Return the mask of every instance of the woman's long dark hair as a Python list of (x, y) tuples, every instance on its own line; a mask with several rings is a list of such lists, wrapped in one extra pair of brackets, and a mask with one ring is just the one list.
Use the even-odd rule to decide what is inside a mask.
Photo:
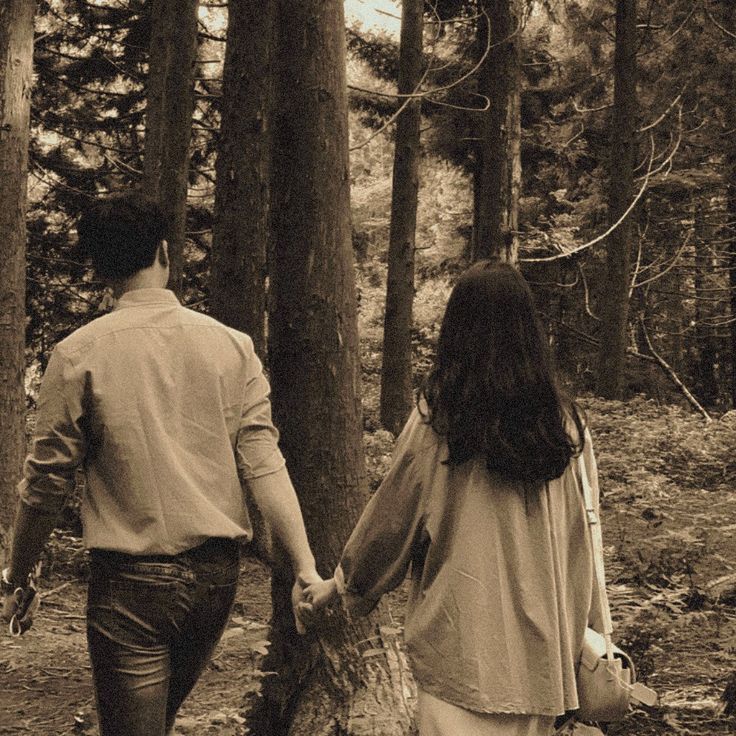
[[(479, 261), (463, 274), (452, 291), (441, 326), (435, 363), (420, 393), (429, 408), (426, 418), (438, 434), (446, 436), (449, 452), (448, 465), (459, 465), (476, 456), (484, 456), (489, 471), (529, 484), (539, 484), (560, 476), (573, 456), (582, 451), (584, 432), (581, 416), (573, 401), (564, 395), (558, 387), (550, 353), (529, 286), (518, 270), (507, 264), (494, 261)], [(573, 424), (577, 435), (574, 439), (569, 431)]]

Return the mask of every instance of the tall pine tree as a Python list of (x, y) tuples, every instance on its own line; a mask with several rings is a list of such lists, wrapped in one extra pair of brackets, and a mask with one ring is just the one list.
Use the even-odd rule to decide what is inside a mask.
[(15, 486), (19, 479), (25, 448), (25, 301), (26, 209), (30, 103), (32, 76), (34, 19), (36, 4), (34, 0), (10, 0), (0, 5), (0, 142), (0, 283), (0, 432), (0, 549), (5, 549), (6, 535), (15, 510)]
[[(360, 394), (360, 370), (350, 222), (345, 34), (342, 0), (280, 0), (275, 48), (276, 74), (272, 192), (273, 249), (270, 259), (269, 347), (275, 421), (281, 432), (281, 445), (300, 498), (307, 530), (321, 574), (330, 575), (366, 501)], [(362, 656), (382, 635), (380, 626), (389, 622), (381, 611), (366, 619), (347, 622), (340, 615), (319, 631), (320, 643), (296, 636), (289, 597), (293, 581), (288, 563), (277, 553), (272, 580), (272, 644), (264, 668), (279, 673), (264, 682), (264, 691), (250, 725), (254, 733), (301, 736), (320, 734), (406, 734), (410, 722), (396, 647), (388, 647), (378, 656)]]

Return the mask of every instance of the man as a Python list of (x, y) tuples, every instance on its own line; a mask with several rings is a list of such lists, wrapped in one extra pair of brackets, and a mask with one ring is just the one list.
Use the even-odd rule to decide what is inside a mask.
[[(272, 423), (268, 385), (249, 337), (180, 305), (174, 293), (166, 289), (169, 273), (165, 223), (158, 206), (140, 194), (129, 194), (98, 202), (83, 214), (78, 225), (79, 242), (98, 276), (112, 283), (119, 299), (113, 311), (74, 332), (55, 347), (40, 389), (35, 437), (25, 465), (9, 569), (4, 570), (5, 592), (24, 586), (74, 482), (76, 467), (84, 465), (87, 477), (81, 508), (85, 545), (90, 549), (91, 569), (87, 614), (87, 633), (102, 736), (160, 736), (172, 730), (176, 712), (203, 670), (224, 629), (234, 597), (238, 570), (238, 541), (252, 536), (240, 481), (247, 483), (264, 517), (291, 557), (295, 574), (294, 601), (298, 605), (302, 586), (318, 579), (296, 496), (277, 444), (278, 434)], [(19, 612), (15, 597), (5, 598), (5, 618)]]

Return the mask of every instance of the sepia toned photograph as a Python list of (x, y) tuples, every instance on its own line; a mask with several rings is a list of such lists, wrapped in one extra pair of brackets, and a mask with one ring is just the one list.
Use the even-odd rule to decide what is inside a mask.
[(716, 736), (736, 733), (736, 1), (704, 0), (0, 0), (0, 736)]

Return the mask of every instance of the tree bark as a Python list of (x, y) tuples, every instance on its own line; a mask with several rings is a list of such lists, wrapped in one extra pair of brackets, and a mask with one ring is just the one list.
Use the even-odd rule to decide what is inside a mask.
[(192, 117), (194, 108), (194, 79), (197, 50), (198, 0), (152, 0), (149, 72), (148, 79), (143, 187), (144, 191), (157, 199), (167, 219), (169, 227), (169, 254), (171, 267), (169, 285), (177, 294), (181, 294), (186, 234), (186, 214)]
[(252, 336), (258, 355), (265, 354), (265, 331), (268, 222), (272, 82), (271, 57), (277, 0), (231, 0), (228, 7), (227, 41), (223, 75), (222, 116), (217, 156), (211, 275), (209, 293), (211, 315), (223, 322)]
[(7, 0), (0, 4), (0, 261), (0, 406), (0, 548), (6, 549), (7, 535), (14, 514), (17, 484), (19, 480), (25, 451), (25, 314), (26, 212), (30, 102), (32, 75), (34, 19), (36, 8), (35, 0)]
[[(273, 124), (274, 150), (271, 197), (273, 229), (269, 293), (269, 347), (274, 418), (281, 431), (281, 446), (301, 502), (305, 523), (321, 574), (331, 575), (347, 539), (367, 499), (361, 435), (360, 370), (350, 219), (345, 35), (342, 0), (280, 0), (275, 48), (276, 84)], [(389, 620), (380, 613), (349, 623), (339, 612), (331, 616), (316, 634), (301, 638), (296, 635), (290, 605), (291, 571), (277, 548), (273, 571), (271, 648), (262, 669), (278, 673), (264, 679), (264, 689), (248, 722), (253, 733), (273, 735), (406, 734), (411, 724), (406, 701), (406, 671), (392, 628), (380, 628)]]
[[(730, 321), (729, 329), (731, 362), (730, 389), (731, 407), (736, 410), (736, 239), (736, 230), (733, 226), (729, 228), (731, 241), (728, 246), (728, 266)], [(729, 219), (732, 223), (736, 217), (736, 150), (729, 157), (730, 179), (727, 186), (729, 210)]]
[(516, 263), (518, 247), (518, 210), (521, 185), (521, 29), (524, 18), (524, 0), (483, 0), (482, 6), (489, 18), (479, 20), (480, 49), (485, 49), (487, 45), (488, 22), (490, 23), (491, 49), (478, 74), (478, 91), (490, 101), (490, 108), (481, 114), (480, 139), (477, 151), (475, 175), (475, 216), (472, 253), (473, 260), (494, 257), (512, 263)]
[[(393, 173), (386, 306), (384, 326), (380, 406), (381, 421), (384, 427), (396, 434), (401, 430), (412, 408), (412, 352), (411, 335), (414, 292), (414, 259), (419, 179), (421, 103), (419, 98), (410, 102), (397, 118)], [(404, 0), (402, 8), (398, 88), (399, 94), (412, 94), (416, 89), (422, 74), (423, 30), (424, 0)]]
[[(726, 198), (728, 218), (728, 225), (725, 231), (729, 240), (727, 248), (728, 258), (726, 262), (728, 266), (729, 302), (730, 320), (729, 329), (730, 374), (730, 401), (732, 409), (736, 409), (736, 225), (736, 156), (736, 143), (730, 135), (724, 138), (725, 143), (726, 181)], [(733, 93), (736, 89), (736, 73), (731, 65), (726, 65), (726, 70), (724, 103), (727, 129), (731, 131), (736, 124), (736, 104)], [(728, 5), (723, 11), (728, 20), (730, 28), (736, 20), (736, 9)]]
[(707, 224), (706, 211), (695, 203), (695, 265), (694, 278), (695, 300), (695, 327), (697, 383), (701, 401), (707, 407), (714, 407), (719, 401), (719, 386), (716, 374), (716, 365), (718, 361), (718, 341), (712, 322), (716, 317), (709, 297), (712, 293), (713, 281), (712, 277), (713, 267), (713, 257), (706, 245), (713, 236)]
[[(610, 165), (609, 218), (612, 224), (621, 218), (633, 199), (637, 116), (638, 106), (636, 92), (637, 70), (636, 50), (637, 40), (637, 0), (616, 0), (616, 33), (614, 67), (614, 102), (611, 134)], [(597, 391), (604, 398), (621, 399), (623, 395), (625, 362), (628, 332), (630, 273), (630, 246), (633, 218), (631, 213), (608, 238), (606, 276), (601, 295), (601, 347), (598, 358)]]

